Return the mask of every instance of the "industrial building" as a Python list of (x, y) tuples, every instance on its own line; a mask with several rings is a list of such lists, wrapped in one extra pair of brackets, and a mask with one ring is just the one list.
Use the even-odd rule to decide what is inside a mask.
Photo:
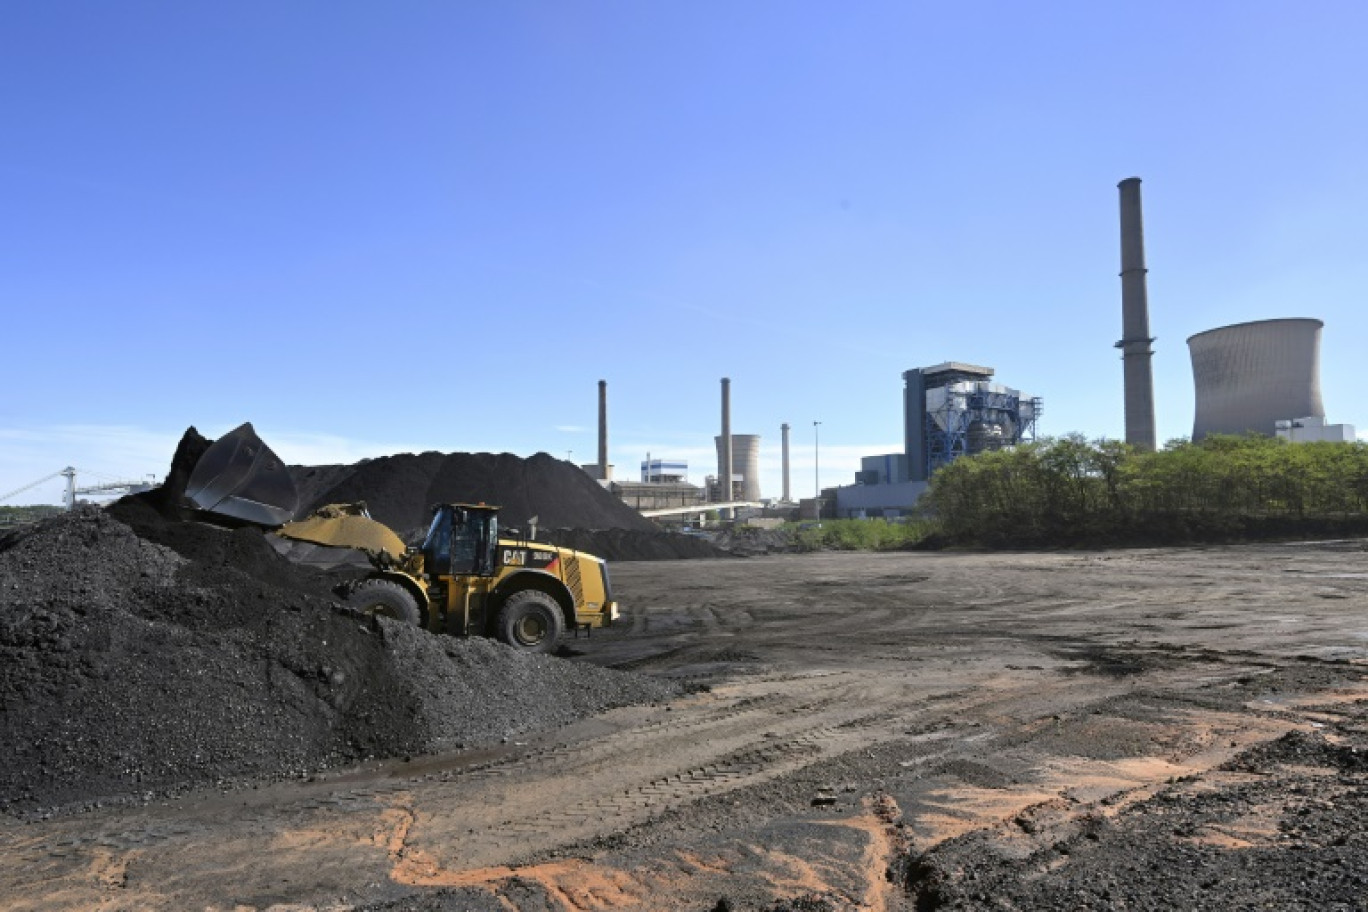
[(1353, 442), (1357, 440), (1355, 426), (1351, 424), (1327, 424), (1324, 418), (1306, 417), (1305, 418), (1279, 420), (1274, 428), (1276, 436), (1293, 443), (1316, 442)]
[(1035, 437), (1036, 420), (1042, 409), (1043, 400), (991, 381), (994, 373), (992, 368), (957, 362), (947, 362), (929, 367), (904, 372), (905, 450), (909, 481), (926, 481), (934, 470), (958, 457), (1012, 445)]
[(835, 515), (843, 517), (898, 516), (911, 509), (924, 491), (933, 471), (957, 458), (1035, 439), (1037, 421), (1043, 410), (1043, 399), (992, 381), (994, 369), (962, 362), (946, 362), (932, 366), (904, 371), (904, 453), (864, 457), (854, 485), (836, 488)]
[(649, 484), (669, 484), (688, 483), (688, 462), (651, 459), (648, 454), (648, 459), (641, 463), (641, 482)]
[(1352, 426), (1326, 424), (1319, 377), (1322, 321), (1308, 318), (1283, 318), (1235, 324), (1194, 334), (1187, 341), (1191, 356), (1195, 393), (1194, 442), (1210, 434), (1242, 434), (1251, 432), (1297, 440), (1353, 440)]
[[(706, 503), (759, 502), (761, 498), (759, 463), (760, 435), (730, 435), (730, 379), (721, 378), (722, 434), (715, 438), (718, 455), (718, 475), (708, 475), (702, 487), (688, 482), (688, 465), (685, 461), (652, 458), (649, 452), (641, 465), (640, 481), (614, 480), (612, 466), (608, 461), (607, 383), (601, 380), (598, 385), (598, 460), (581, 467), (611, 493), (633, 508), (645, 512), (673, 511), (683, 515), (683, 508), (691, 508)], [(787, 461), (787, 435), (785, 431), (785, 456)], [(786, 460), (785, 469), (785, 488), (788, 484)]]
[(608, 490), (628, 505), (640, 511), (659, 510), (694, 506), (704, 502), (705, 489), (688, 482), (688, 462), (678, 460), (654, 459), (648, 455), (647, 459), (641, 462), (640, 482), (613, 481), (608, 486)]
[(685, 482), (640, 482), (610, 481), (605, 484), (608, 491), (628, 505), (640, 511), (646, 511), (690, 507), (700, 504), (704, 501), (704, 492), (699, 486)]

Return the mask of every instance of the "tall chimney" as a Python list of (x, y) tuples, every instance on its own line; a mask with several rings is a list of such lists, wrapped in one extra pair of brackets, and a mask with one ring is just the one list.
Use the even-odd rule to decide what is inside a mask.
[(781, 425), (782, 445), (782, 502), (787, 503), (791, 502), (790, 475), (790, 442), (789, 438), (790, 426), (787, 422)]
[(718, 474), (720, 498), (722, 502), (732, 501), (732, 478), (733, 458), (730, 422), (730, 379), (723, 377), (721, 381), (721, 431), (722, 443), (721, 452), (722, 456)]
[(601, 379), (598, 383), (599, 402), (598, 425), (598, 467), (600, 480), (609, 480), (607, 404), (606, 381)]
[(1124, 407), (1126, 442), (1143, 451), (1155, 451), (1156, 437), (1151, 359), (1153, 338), (1149, 334), (1149, 325), (1140, 188), (1140, 178), (1132, 177), (1118, 183), (1120, 198), (1121, 258), (1123, 337), (1116, 345), (1122, 352), (1124, 368)]

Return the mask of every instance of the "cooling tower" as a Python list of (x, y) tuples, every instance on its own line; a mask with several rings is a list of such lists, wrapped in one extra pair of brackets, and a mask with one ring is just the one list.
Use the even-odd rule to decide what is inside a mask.
[(1192, 360), (1195, 394), (1194, 442), (1210, 434), (1240, 434), (1252, 431), (1273, 436), (1277, 420), (1324, 416), (1319, 379), (1319, 351), (1322, 322), (1316, 319), (1291, 318), (1250, 322), (1217, 328), (1193, 335), (1187, 340)]
[[(732, 462), (730, 474), (734, 484), (740, 484), (739, 499), (749, 501), (759, 501), (761, 497), (759, 474), (759, 435), (731, 435)], [(723, 437), (715, 437), (720, 465), (725, 458)], [(731, 500), (726, 494), (726, 489), (722, 489), (724, 499)]]

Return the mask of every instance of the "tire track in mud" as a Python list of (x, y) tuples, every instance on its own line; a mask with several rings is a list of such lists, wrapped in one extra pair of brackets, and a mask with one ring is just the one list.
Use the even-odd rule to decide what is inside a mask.
[[(658, 666), (675, 659), (680, 666), (696, 664), (688, 660), (702, 642), (713, 642), (703, 650), (716, 652), (717, 643), (738, 635), (755, 624), (755, 618), (748, 612), (728, 604), (703, 600), (678, 610), (662, 599), (649, 597), (629, 605), (624, 616), (628, 632), (616, 641), (625, 654), (616, 660), (600, 658), (599, 664), (623, 670), (649, 666), (662, 676), (676, 678), (716, 678), (719, 670), (713, 668), (696, 674), (685, 671), (677, 674), (667, 674)], [(655, 644), (648, 654), (643, 655), (628, 646), (632, 638), (654, 638)]]
[[(96, 818), (54, 847), (67, 857), (60, 871), (49, 869), (50, 882), (88, 881), (93, 862), (136, 883), (150, 862), (165, 871), (187, 852), (206, 853), (239, 877), (273, 878), (271, 867), (284, 849), (293, 854), (291, 876), (301, 895), (336, 896), (336, 872), (344, 864), (411, 887), (474, 886), (496, 892), (512, 878), (547, 876), (566, 884), (622, 872), (592, 872), (583, 864), (550, 869), (545, 860), (562, 847), (586, 844), (645, 825), (694, 802), (759, 786), (827, 759), (897, 740), (918, 742), (933, 749), (916, 757), (916, 766), (992, 739), (992, 731), (965, 732), (978, 718), (1019, 725), (1024, 718), (1094, 702), (1106, 692), (1125, 692), (1129, 685), (1102, 682), (1084, 692), (1069, 679), (1035, 675), (1033, 707), (1023, 713), (1016, 675), (967, 690), (935, 691), (897, 674), (845, 671), (769, 675), (682, 702), (608, 736), (549, 745), (469, 769), (430, 767), (437, 778), (368, 780), (343, 789), (312, 786), (308, 798), (241, 809), (229, 833), (194, 818), (143, 830), (111, 820), (103, 832)], [(313, 885), (300, 880), (301, 859), (317, 856), (323, 873)], [(649, 894), (629, 876), (620, 901)], [(613, 908), (611, 903), (566, 908)]]
[[(738, 877), (745, 879), (759, 877), (770, 895), (821, 896), (837, 903), (835, 908), (887, 912), (904, 908), (901, 886), (894, 874), (909, 848), (900, 807), (891, 796), (880, 794), (864, 798), (851, 813), (813, 823), (814, 829), (827, 831), (822, 842), (830, 851), (813, 856), (772, 840), (764, 833), (691, 847), (678, 847), (640, 859), (629, 865), (603, 865), (574, 858), (543, 862), (526, 866), (473, 869), (446, 877), (442, 886), (483, 888), (500, 902), (510, 902), (509, 887), (534, 884), (561, 909), (594, 912), (601, 910), (643, 910), (703, 908)], [(699, 898), (703, 881), (720, 885), (706, 901)]]
[[(1000, 702), (1013, 702), (1001, 685), (949, 692), (908, 689), (897, 676), (845, 671), (763, 675), (706, 696), (687, 699), (648, 721), (612, 735), (538, 747), (509, 758), (471, 767), (458, 755), (445, 770), (439, 761), (426, 764), (428, 775), (420, 779), (373, 778), (350, 787), (313, 783), (293, 801), (245, 801), (233, 812), (239, 829), (275, 826), (283, 819), (299, 819), (304, 830), (319, 827), (326, 818), (376, 815), (378, 809), (410, 808), (420, 831), (434, 816), (472, 820), (458, 842), (468, 845), (470, 829), (491, 845), (507, 841), (507, 850), (524, 856), (534, 851), (525, 838), (529, 832), (542, 831), (546, 849), (634, 826), (696, 800), (765, 782), (841, 752), (907, 737), (907, 729), (930, 716), (945, 719), (977, 711), (997, 716)], [(93, 845), (121, 850), (166, 849), (199, 843), (213, 828), (190, 807), (179, 821), (145, 828), (112, 820), (108, 829), (93, 828), (33, 847), (37, 851), (75, 852)], [(573, 802), (547, 816), (545, 794), (571, 797)], [(631, 773), (631, 782), (611, 779), (615, 765)]]
[[(757, 787), (838, 755), (909, 737), (909, 727), (926, 734), (929, 724), (955, 727), (959, 746), (980, 745), (990, 732), (966, 733), (957, 723), (1012, 726), (1133, 689), (1129, 682), (1101, 681), (1086, 688), (1046, 670), (1006, 671), (971, 688), (942, 689), (936, 671), (924, 665), (919, 673), (845, 669), (761, 674), (648, 712), (628, 711), (628, 724), (613, 732), (530, 748), (515, 755), (472, 766), (468, 757), (424, 760), (425, 776), (311, 783), (291, 799), (234, 800), (232, 827), (216, 827), (212, 811), (187, 807), (179, 819), (147, 827), (117, 816), (71, 823), (62, 844), (27, 845), (38, 862), (46, 850), (60, 853), (65, 860), (43, 876), (56, 883), (86, 877), (94, 861), (135, 881), (152, 865), (164, 871), (186, 852), (208, 853), (229, 870), (268, 878), (279, 848), (294, 853), (293, 881), (298, 887), (300, 858), (320, 857), (320, 869), (336, 872), (343, 858), (371, 857), (358, 868), (381, 865), (381, 877), (414, 886), (471, 885), (473, 870), (515, 870), (558, 849), (633, 830), (700, 800)], [(327, 891), (329, 882), (321, 873), (312, 891)], [(1029, 679), (1031, 698), (1021, 690)]]
[[(661, 896), (669, 887), (670, 871), (628, 873), (619, 868), (598, 868), (582, 862), (546, 861), (549, 849), (593, 843), (594, 837), (639, 827), (693, 802), (757, 786), (844, 753), (874, 749), (887, 742), (903, 741), (921, 748), (902, 765), (903, 769), (923, 768), (968, 750), (977, 752), (998, 736), (991, 730), (968, 731), (959, 723), (977, 728), (969, 716), (1004, 719), (1015, 688), (1005, 684), (897, 701), (898, 685), (846, 672), (830, 676), (842, 682), (822, 703), (831, 707), (847, 707), (843, 714), (800, 703), (769, 708), (825, 715), (828, 725), (798, 727), (782, 738), (768, 738), (702, 764), (685, 767), (667, 776), (652, 778), (618, 794), (587, 799), (534, 820), (521, 817), (467, 834), (472, 843), (502, 846), (505, 856), (482, 866), (471, 866), (484, 859), (467, 851), (444, 859), (427, 846), (454, 843), (450, 835), (422, 831), (425, 821), (422, 809), (402, 856), (396, 856), (392, 878), (414, 886), (482, 886), (494, 892), (513, 878), (530, 878), (565, 896), (577, 895), (572, 885), (586, 881), (613, 883), (616, 899), (583, 897), (569, 908), (642, 908), (642, 897)], [(1056, 709), (1089, 705), (1105, 695), (1127, 692), (1128, 685), (1103, 683), (1085, 692), (1065, 679), (1037, 680), (1036, 698)], [(875, 840), (871, 840), (854, 869), (882, 874), (890, 860), (888, 840)], [(729, 876), (732, 863), (744, 870), (757, 862), (744, 846), (719, 851), (712, 865), (718, 875)], [(859, 888), (848, 886), (832, 891), (871, 908), (881, 908), (888, 897), (867, 885), (879, 883), (876, 876)], [(871, 821), (833, 820), (823, 826), (869, 829)], [(863, 705), (878, 691), (880, 711), (854, 711), (852, 706)], [(1012, 802), (1038, 802), (1041, 793), (1012, 793)], [(802, 860), (767, 859), (777, 872)], [(823, 881), (809, 868), (807, 887), (823, 888)], [(616, 746), (622, 754), (637, 750), (630, 737)], [(905, 851), (908, 833), (898, 830), (899, 852)]]
[[(856, 693), (865, 689), (860, 675), (841, 673), (822, 678), (807, 678), (798, 690), (809, 699), (771, 693), (719, 706), (703, 703), (671, 712), (674, 717), (584, 744), (562, 745), (452, 779), (459, 786), (413, 809), (418, 821), (409, 834), (406, 852), (420, 851), (423, 864), (403, 867), (394, 875), (405, 882), (437, 884), (450, 874), (449, 867), (509, 865), (557, 847), (623, 831), (702, 798), (765, 782), (842, 752), (902, 736), (906, 721), (919, 713), (882, 700), (873, 705)], [(436, 855), (460, 836), (461, 852), (443, 860)], [(564, 805), (547, 811), (546, 795), (569, 798)], [(620, 766), (627, 776), (616, 780), (604, 772)], [(447, 823), (459, 819), (459, 828)]]
[[(989, 731), (965, 732), (968, 716), (997, 716), (1011, 700), (1012, 682), (1005, 680), (968, 691), (915, 693), (897, 676), (845, 671), (804, 680), (789, 675), (787, 692), (736, 701), (725, 707), (696, 707), (697, 717), (658, 722), (584, 745), (562, 745), (454, 779), (462, 788), (410, 809), (416, 818), (392, 877), (407, 884), (433, 886), (468, 883), (471, 868), (510, 868), (527, 863), (556, 849), (631, 830), (695, 802), (760, 785), (836, 756), (896, 741), (933, 742), (954, 739), (977, 748), (995, 736)], [(1037, 691), (1051, 706), (1095, 699), (1102, 693), (1123, 693), (1125, 685), (1111, 685), (1081, 695), (1075, 685), (1062, 680), (1043, 689), (1056, 692), (1054, 701)], [(605, 789), (603, 771), (617, 765), (631, 771), (631, 779)], [(569, 804), (547, 811), (545, 795), (568, 795)], [(920, 758), (925, 762), (944, 753), (934, 747)]]
[[(378, 862), (393, 878), (411, 884), (455, 882), (461, 870), (511, 864), (532, 854), (630, 829), (703, 797), (768, 781), (824, 757), (900, 733), (900, 719), (917, 713), (888, 702), (887, 684), (853, 672), (771, 675), (648, 713), (641, 723), (604, 737), (550, 745), (467, 769), (459, 755), (445, 771), (440, 762), (426, 763), (427, 777), (395, 779), (353, 770), (334, 782), (297, 783), (258, 794), (210, 796), (159, 810), (106, 810), (82, 820), (61, 821), (43, 837), (23, 840), (23, 832), (11, 832), (1, 841), (7, 854), (26, 859), (23, 881), (40, 895), (60, 884), (75, 884), (69, 908), (91, 907), (98, 897), (88, 872), (96, 861), (103, 870), (123, 870), (132, 883), (160, 882), (166, 896), (148, 907), (174, 907), (182, 857), (213, 857), (244, 898), (269, 892), (268, 885), (288, 878), (297, 896), (335, 895), (340, 869), (375, 882)], [(870, 700), (871, 687), (883, 691), (882, 698)], [(124, 894), (136, 907), (135, 890)]]

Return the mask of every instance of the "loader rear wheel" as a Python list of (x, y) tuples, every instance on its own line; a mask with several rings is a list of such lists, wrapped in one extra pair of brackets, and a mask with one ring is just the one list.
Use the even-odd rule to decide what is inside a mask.
[(358, 584), (347, 597), (347, 604), (369, 616), (380, 615), (414, 625), (422, 625), (422, 615), (416, 600), (412, 594), (396, 582), (382, 579), (368, 579)]
[(534, 653), (546, 653), (554, 648), (564, 629), (564, 623), (561, 608), (551, 596), (538, 590), (524, 590), (510, 595), (499, 611), (495, 621), (494, 634), (499, 641), (522, 651)]

